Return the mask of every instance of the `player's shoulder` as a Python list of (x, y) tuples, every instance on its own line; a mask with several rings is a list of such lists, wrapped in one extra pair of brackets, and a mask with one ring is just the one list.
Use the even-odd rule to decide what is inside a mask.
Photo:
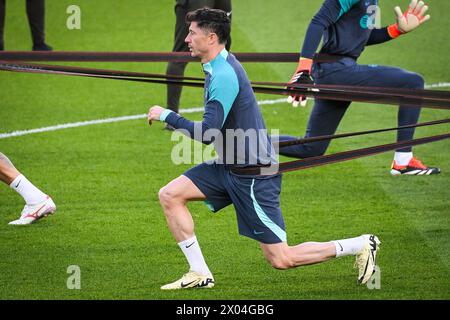
[(221, 81), (230, 82), (238, 82), (238, 71), (233, 64), (233, 60), (231, 59), (227, 56), (226, 58), (222, 57), (216, 60), (213, 66), (212, 79), (215, 82), (223, 82)]

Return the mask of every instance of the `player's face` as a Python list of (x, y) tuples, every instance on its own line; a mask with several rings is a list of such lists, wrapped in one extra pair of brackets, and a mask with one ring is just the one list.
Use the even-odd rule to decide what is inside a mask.
[(188, 35), (185, 40), (186, 44), (187, 43), (191, 53), (191, 56), (201, 58), (205, 57), (207, 53), (209, 48), (208, 44), (210, 39), (209, 38), (210, 33), (206, 32), (198, 27), (197, 22), (191, 22)]

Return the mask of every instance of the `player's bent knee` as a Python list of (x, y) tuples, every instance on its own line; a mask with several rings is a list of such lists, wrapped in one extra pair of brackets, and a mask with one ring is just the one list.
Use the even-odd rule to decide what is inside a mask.
[(164, 206), (168, 206), (174, 201), (174, 197), (173, 194), (167, 186), (165, 186), (159, 190), (158, 196), (161, 204)]
[(422, 89), (425, 87), (425, 83), (424, 78), (420, 75), (416, 73), (411, 73), (410, 77), (408, 79), (408, 85), (410, 88), (417, 89)]
[(313, 152), (311, 152), (311, 157), (315, 157), (322, 156), (325, 154), (326, 150), (326, 148), (316, 148), (318, 149), (313, 149)]
[(166, 207), (170, 207), (186, 203), (186, 199), (184, 198), (182, 194), (179, 193), (175, 190), (169, 186), (166, 185), (165, 187), (161, 188), (158, 194), (159, 199), (162, 206), (168, 208)]
[(311, 145), (307, 147), (308, 152), (307, 156), (310, 157), (315, 157), (324, 155), (327, 149), (328, 145), (328, 143), (324, 144), (320, 143), (316, 143), (313, 145)]
[(295, 266), (290, 260), (288, 257), (269, 257), (268, 260), (272, 267), (279, 270), (286, 270), (294, 267)]

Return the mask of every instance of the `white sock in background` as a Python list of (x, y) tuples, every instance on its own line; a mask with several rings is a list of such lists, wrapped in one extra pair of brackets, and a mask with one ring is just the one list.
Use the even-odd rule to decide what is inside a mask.
[(196, 236), (178, 243), (179, 246), (183, 252), (190, 266), (190, 271), (194, 271), (204, 275), (210, 275), (211, 273), (205, 261), (203, 256), (198, 242)]
[(27, 205), (34, 205), (44, 201), (47, 199), (47, 195), (42, 192), (37, 188), (24, 176), (21, 174), (16, 177), (10, 185), (10, 187), (20, 194), (24, 199)]
[(354, 238), (340, 240), (332, 241), (335, 245), (336, 249), (336, 258), (351, 255), (355, 255), (363, 249), (365, 242), (365, 240), (363, 236), (358, 237)]
[(412, 158), (413, 158), (413, 153), (411, 152), (395, 152), (394, 159), (395, 162), (400, 166), (407, 166)]

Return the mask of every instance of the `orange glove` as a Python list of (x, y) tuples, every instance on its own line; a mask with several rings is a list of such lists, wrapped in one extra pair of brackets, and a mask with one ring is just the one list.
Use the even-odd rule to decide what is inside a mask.
[(410, 32), (419, 27), (423, 23), (430, 19), (430, 15), (425, 15), (429, 7), (422, 1), (412, 0), (407, 11), (403, 14), (399, 6), (395, 7), (395, 11), (397, 16), (397, 23), (392, 25), (388, 27), (388, 32), (391, 38), (396, 38), (403, 34)]
[[(299, 63), (297, 69), (288, 84), (315, 84), (311, 76), (311, 71), (313, 63), (313, 59), (304, 58), (300, 58)], [(303, 107), (305, 107), (307, 103), (307, 97), (302, 95), (292, 94), (294, 95), (289, 96), (287, 100), (288, 103), (292, 103), (293, 107), (298, 107), (299, 103)]]

